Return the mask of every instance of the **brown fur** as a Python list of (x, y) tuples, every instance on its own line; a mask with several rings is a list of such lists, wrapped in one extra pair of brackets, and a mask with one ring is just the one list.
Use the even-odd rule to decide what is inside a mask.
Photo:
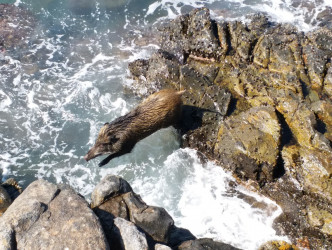
[(104, 165), (114, 158), (130, 152), (137, 142), (150, 135), (160, 129), (176, 124), (180, 117), (182, 104), (181, 95), (185, 92), (168, 89), (164, 89), (149, 96), (139, 105), (132, 111), (125, 115), (116, 119), (111, 123), (106, 123), (100, 130), (98, 137), (94, 146), (92, 147), (84, 158), (88, 161), (100, 155), (111, 154), (98, 165), (100, 166)]

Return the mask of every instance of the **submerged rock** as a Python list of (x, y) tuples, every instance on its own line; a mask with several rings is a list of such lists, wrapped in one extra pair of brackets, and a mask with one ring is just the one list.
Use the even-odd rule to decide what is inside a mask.
[[(68, 186), (58, 186), (43, 180), (38, 180), (29, 185), (23, 193), (14, 201), (1, 218), (0, 225), (0, 241), (3, 249), (44, 249), (48, 248), (55, 249), (62, 249), (66, 248), (75, 249), (108, 249), (109, 247), (98, 219), (89, 207), (86, 201)], [(84, 231), (84, 237), (81, 236)]]
[(25, 40), (31, 35), (35, 26), (35, 19), (32, 14), (28, 11), (20, 7), (14, 5), (8, 4), (0, 4), (0, 52), (2, 49), (2, 47), (6, 49), (24, 45), (26, 42)]

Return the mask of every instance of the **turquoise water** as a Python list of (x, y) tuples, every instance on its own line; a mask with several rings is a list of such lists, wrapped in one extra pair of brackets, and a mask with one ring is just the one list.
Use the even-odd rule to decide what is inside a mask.
[[(0, 62), (0, 166), (4, 180), (13, 176), (24, 188), (35, 179), (43, 178), (55, 183), (68, 183), (88, 199), (95, 185), (107, 174), (117, 174), (125, 178), (148, 204), (165, 207), (175, 220), (177, 225), (188, 228), (198, 237), (210, 237), (247, 249), (255, 249), (263, 242), (277, 237), (271, 226), (274, 218), (280, 213), (280, 209), (271, 201), (248, 191), (244, 187), (231, 185), (234, 181), (231, 175), (212, 163), (201, 163), (194, 150), (179, 149), (180, 139), (175, 129), (169, 128), (159, 131), (137, 144), (133, 152), (113, 160), (101, 169), (97, 164), (103, 158), (98, 158), (86, 163), (83, 157), (94, 142), (100, 127), (105, 123), (125, 114), (139, 103), (139, 99), (127, 93), (124, 89), (132, 84), (128, 71), (128, 63), (139, 58), (147, 58), (159, 47), (155, 44), (143, 43), (139, 40), (144, 30), (160, 21), (185, 13), (196, 7), (206, 6), (212, 9), (211, 14), (215, 19), (244, 20), (245, 14), (265, 11), (269, 13), (272, 20), (294, 22), (301, 30), (311, 30), (314, 26), (309, 22), (305, 23), (303, 10), (292, 7), (291, 2), (277, 1), (208, 1), (181, 0), (171, 1), (127, 1), (123, 0), (77, 1), (72, 0), (18, 1), (1, 1), (1, 3), (13, 3), (30, 10), (37, 20), (33, 33), (26, 39), (24, 48), (12, 50), (8, 49), (3, 55), (5, 59)], [(237, 197), (244, 193), (268, 204), (268, 210), (259, 210)], [(323, 1), (316, 9), (322, 8), (328, 3)]]

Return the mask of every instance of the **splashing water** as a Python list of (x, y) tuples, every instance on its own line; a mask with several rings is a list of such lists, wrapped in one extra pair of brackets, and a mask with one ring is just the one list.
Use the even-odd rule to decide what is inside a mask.
[(272, 222), (281, 212), (279, 207), (271, 201), (236, 185), (234, 179), (220, 168), (211, 162), (201, 163), (193, 149), (179, 149), (179, 139), (175, 130), (171, 128), (161, 130), (138, 143), (131, 153), (115, 159), (103, 168), (98, 168), (99, 159), (86, 163), (82, 158), (92, 145), (102, 124), (123, 115), (135, 106), (139, 100), (125, 94), (124, 88), (132, 83), (128, 76), (128, 62), (141, 58), (147, 58), (159, 47), (155, 44), (135, 45), (135, 38), (141, 35), (140, 30), (162, 19), (172, 18), (198, 7), (209, 6), (214, 19), (243, 20), (244, 15), (263, 11), (267, 13), (273, 21), (293, 23), (305, 31), (315, 28), (316, 15), (330, 4), (326, 1), (307, 1), (311, 7), (303, 8), (291, 0), (265, 1), (261, 0), (253, 1), (242, 0), (214, 1), (177, 0), (173, 1), (128, 1), (119, 6), (110, 8), (98, 2), (89, 9), (77, 14), (69, 8), (70, 0), (56, 1), (50, 0), (44, 2), (17, 0), (10, 2), (16, 5), (29, 8), (39, 21), (34, 31), (25, 42), (26, 46), (19, 49), (8, 49), (0, 59), (0, 169), (4, 180), (13, 176), (24, 188), (36, 178), (43, 178), (56, 183), (68, 183), (88, 199), (95, 185), (107, 174), (117, 174), (126, 179), (148, 204), (164, 207), (173, 217), (177, 226), (187, 228), (198, 237), (211, 237), (244, 249), (255, 249), (262, 243), (271, 239), (279, 239), (272, 228)]

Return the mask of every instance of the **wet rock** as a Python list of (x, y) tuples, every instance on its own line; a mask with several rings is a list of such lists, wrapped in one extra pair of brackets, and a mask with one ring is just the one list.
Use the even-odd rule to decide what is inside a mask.
[(201, 250), (205, 249), (224, 250), (237, 250), (238, 248), (231, 246), (231, 245), (220, 242), (217, 242), (211, 239), (205, 238), (201, 238), (203, 239), (192, 240), (183, 242), (177, 249), (182, 250)]
[(217, 37), (218, 33), (218, 26), (213, 22), (211, 22), (209, 9), (205, 8), (202, 8), (194, 10), (188, 15), (178, 17), (173, 21), (161, 28), (162, 35), (160, 44), (162, 49), (173, 54), (183, 63), (186, 59), (187, 55), (192, 54), (203, 58), (214, 57), (219, 57), (222, 51)]
[(144, 234), (138, 230), (138, 228), (131, 222), (121, 218), (115, 218), (114, 221), (115, 226), (119, 229), (121, 237), (121, 242), (123, 242), (123, 249), (128, 250), (135, 250), (140, 249), (145, 250), (149, 249), (148, 246), (147, 241)]
[[(43, 180), (38, 180), (29, 185), (26, 189), (12, 204), (2, 216), (0, 230), (0, 242), (9, 249), (20, 248), (38, 249), (53, 248), (60, 249), (60, 248), (101, 249), (108, 249), (108, 244), (105, 237), (98, 219), (89, 208), (85, 200), (68, 187), (55, 185)], [(81, 236), (84, 231), (84, 237)]]
[(264, 243), (261, 247), (260, 245), (259, 250), (281, 250), (279, 249), (289, 250), (298, 249), (297, 246), (290, 244), (284, 241), (270, 241), (266, 243)]
[(12, 201), (9, 195), (5, 189), (0, 185), (0, 216), (5, 212), (12, 202)]
[(221, 126), (218, 133), (217, 142), (214, 148), (215, 155), (222, 155), (221, 160), (223, 163), (241, 176), (260, 181), (272, 180), (273, 168), (276, 164), (279, 152), (280, 134), (280, 125), (274, 109), (275, 108), (267, 106), (268, 107), (256, 107), (226, 120)]
[(219, 51), (220, 47), (216, 36), (217, 28), (214, 22), (211, 22), (209, 9), (205, 8), (197, 9), (190, 12), (188, 20), (188, 26), (186, 32), (186, 36), (188, 40), (188, 52), (199, 56), (206, 57), (214, 57), (219, 56), (220, 52)]
[(17, 46), (21, 46), (25, 44), (28, 37), (32, 34), (35, 23), (35, 19), (30, 12), (20, 7), (14, 5), (8, 4), (0, 4), (0, 51), (3, 46), (6, 50)]
[(240, 21), (236, 21), (236, 22), (229, 23), (229, 30), (231, 38), (231, 45), (233, 49), (235, 49), (239, 56), (245, 60), (249, 60), (250, 54), (251, 56), (251, 51), (254, 47), (255, 44), (257, 40), (257, 38), (254, 34), (249, 31), (247, 26), (241, 22)]

